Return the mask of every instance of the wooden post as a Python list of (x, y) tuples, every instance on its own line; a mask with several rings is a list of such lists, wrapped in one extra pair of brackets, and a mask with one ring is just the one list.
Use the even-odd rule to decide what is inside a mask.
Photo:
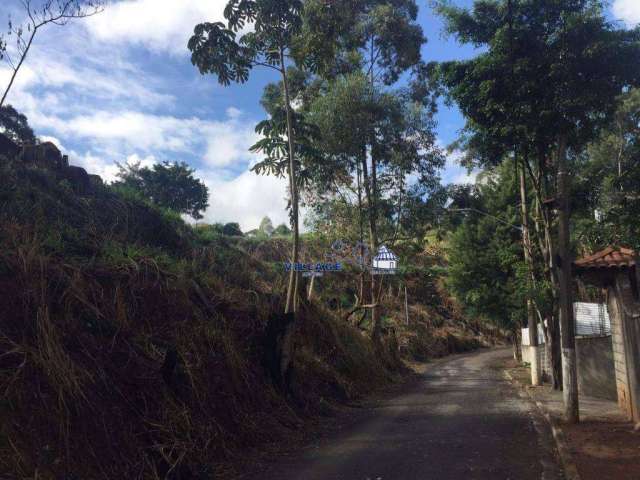
[(557, 189), (557, 197), (559, 216), (558, 236), (559, 278), (560, 329), (562, 354), (563, 395), (565, 410), (565, 418), (568, 423), (579, 423), (579, 407), (576, 356), (575, 345), (575, 321), (574, 317), (571, 285), (572, 281), (572, 261), (570, 253), (569, 206), (569, 181), (566, 163), (567, 137), (562, 134), (559, 139), (557, 163), (558, 168)]
[(408, 298), (406, 284), (404, 285), (405, 301), (405, 311), (406, 325), (409, 326), (409, 321), (408, 302)]
[(311, 278), (309, 286), (308, 293), (307, 297), (308, 301), (311, 301), (313, 294), (315, 279), (315, 275), (312, 275)]

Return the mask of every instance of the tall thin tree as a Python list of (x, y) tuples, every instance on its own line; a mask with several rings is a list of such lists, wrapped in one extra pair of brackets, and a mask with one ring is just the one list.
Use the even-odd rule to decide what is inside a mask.
[[(221, 22), (212, 23), (208, 22), (196, 25), (193, 35), (187, 45), (192, 54), (191, 60), (202, 74), (215, 74), (222, 85), (228, 85), (232, 82), (244, 83), (248, 80), (250, 71), (255, 67), (264, 67), (275, 71), (280, 75), (283, 85), (283, 104), (286, 111), (286, 131), (289, 161), (288, 170), (293, 238), (291, 261), (295, 265), (299, 259), (299, 208), (297, 174), (294, 153), (295, 140), (292, 123), (292, 109), (287, 64), (287, 60), (296, 36), (300, 31), (302, 23), (301, 15), (303, 7), (302, 0), (230, 0), (224, 10), (224, 16), (227, 21), (227, 25)], [(295, 295), (298, 274), (293, 267), (290, 272), (285, 309), (285, 313), (294, 312), (296, 308)], [(250, 25), (252, 30), (242, 35), (242, 30)]]

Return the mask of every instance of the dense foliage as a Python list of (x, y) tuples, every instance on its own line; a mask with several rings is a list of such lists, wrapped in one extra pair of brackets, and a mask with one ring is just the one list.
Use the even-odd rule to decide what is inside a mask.
[(634, 89), (621, 95), (616, 103), (617, 109), (612, 121), (588, 147), (583, 154), (575, 158), (576, 181), (573, 204), (576, 220), (576, 239), (579, 251), (591, 252), (609, 245), (620, 245), (627, 246), (640, 250), (640, 158), (640, 90)]
[(126, 189), (137, 193), (159, 206), (169, 209), (181, 214), (186, 214), (195, 219), (202, 219), (202, 213), (208, 206), (209, 191), (202, 181), (194, 177), (195, 170), (183, 162), (179, 163), (161, 162), (150, 167), (142, 167), (138, 164), (123, 164), (119, 165), (118, 181), (112, 185), (116, 188)]
[(19, 112), (11, 105), (4, 105), (0, 107), (0, 132), (2, 133), (15, 143), (20, 144), (36, 144), (36, 137), (31, 127), (29, 126), (28, 121), (25, 115)]
[[(246, 82), (255, 67), (277, 74), (261, 95), (266, 117), (255, 128), (260, 137), (250, 150), (260, 156), (252, 171), (287, 179), (290, 227), (264, 217), (256, 229), (243, 233), (238, 222), (188, 225), (182, 215), (202, 220), (210, 191), (186, 163), (121, 164), (118, 180), (110, 186), (72, 166), (88, 185), (79, 190), (44, 158), (17, 155), (15, 147), (0, 156), (0, 368), (0, 386), (6, 411), (0, 435), (0, 469), (17, 478), (138, 478), (217, 478), (230, 474), (229, 464), (247, 452), (289, 437), (299, 440), (306, 421), (391, 380), (402, 369), (401, 356), (422, 360), (473, 347), (541, 320), (550, 345), (558, 346), (559, 262), (610, 245), (640, 246), (640, 29), (624, 29), (606, 19), (603, 0), (475, 0), (471, 9), (459, 8), (444, 0), (433, 3), (451, 35), (478, 48), (473, 58), (426, 65), (422, 57), (426, 41), (415, 0), (228, 0), (222, 22), (198, 22), (188, 45), (193, 65), (223, 85)], [(474, 185), (441, 185), (440, 172), (446, 160), (435, 134), (439, 95), (460, 108), (467, 125), (454, 146), (462, 151), (463, 162), (478, 175)], [(38, 143), (25, 117), (8, 105), (0, 109), (0, 128), (15, 143)], [(285, 271), (284, 262), (339, 262), (343, 269), (310, 278)], [(374, 275), (368, 267), (383, 244), (398, 256), (395, 275)], [(300, 232), (298, 209), (305, 206), (307, 231)], [(559, 242), (566, 226), (571, 242)]]

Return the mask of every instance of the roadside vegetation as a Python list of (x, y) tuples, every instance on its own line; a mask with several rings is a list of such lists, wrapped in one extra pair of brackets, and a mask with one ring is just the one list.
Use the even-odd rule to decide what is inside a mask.
[[(287, 280), (283, 268), (292, 240), (287, 228), (270, 234), (265, 220), (262, 236), (246, 237), (237, 226), (187, 225), (178, 213), (134, 190), (95, 182), (91, 190), (79, 193), (76, 185), (57, 170), (4, 155), (0, 159), (0, 204), (0, 326), (2, 405), (1, 470), (17, 477), (137, 478), (213, 478), (234, 473), (234, 464), (276, 442), (294, 438), (303, 439), (318, 417), (402, 377), (406, 372), (401, 358), (423, 360), (473, 348), (492, 341), (500, 333), (469, 322), (438, 294), (438, 262), (416, 259), (415, 270), (385, 285), (382, 341), (374, 345), (369, 338), (370, 321), (360, 313), (350, 316), (361, 272), (347, 270), (317, 279), (311, 300), (301, 297), (286, 370), (282, 373), (282, 338), (287, 323), (282, 311)], [(319, 258), (331, 249), (331, 243), (317, 234), (305, 234), (301, 259)], [(411, 324), (406, 326), (402, 285), (408, 286)]]
[[(605, 12), (608, 3), (595, 0), (537, 2), (533, 1), (475, 1), (472, 9), (459, 8), (447, 2), (437, 2), (436, 9), (445, 20), (448, 32), (461, 42), (485, 49), (471, 60), (444, 62), (434, 68), (444, 94), (459, 106), (467, 122), (456, 147), (463, 152), (463, 162), (482, 171), (476, 186), (457, 199), (459, 208), (467, 208), (469, 217), (454, 238), (450, 285), (469, 310), (512, 325), (516, 345), (520, 327), (528, 325), (533, 333), (542, 325), (551, 362), (553, 387), (568, 390), (567, 421), (574, 422), (578, 420), (573, 303), (575, 296), (571, 267), (574, 257), (612, 245), (638, 248), (638, 206), (637, 98), (640, 75), (640, 29), (625, 29), (620, 23), (609, 20)], [(531, 334), (530, 343), (536, 345), (536, 336)]]
[[(260, 156), (252, 171), (287, 179), (289, 224), (276, 225), (266, 216), (254, 230), (243, 232), (238, 222), (208, 223), (201, 221), (214, 195), (186, 163), (124, 164), (112, 185), (71, 165), (50, 142), (39, 143), (25, 116), (4, 102), (30, 46), (16, 30), (19, 57), (0, 105), (0, 385), (0, 470), (16, 478), (141, 478), (204, 479), (232, 476), (241, 460), (281, 442), (300, 440), (320, 417), (408, 374), (405, 361), (419, 361), (494, 344), (509, 336), (517, 347), (521, 326), (543, 324), (552, 359), (554, 387), (563, 385), (560, 358), (560, 321), (569, 318), (572, 292), (566, 276), (573, 255), (615, 243), (639, 248), (638, 88), (640, 81), (640, 32), (606, 21), (603, 1), (476, 0), (471, 11), (434, 1), (433, 7), (456, 39), (480, 48), (477, 56), (465, 61), (428, 63), (422, 56), (426, 43), (415, 0), (229, 0), (221, 23), (198, 23), (187, 46), (195, 69), (224, 85), (247, 82), (257, 67), (278, 75), (261, 96), (266, 118), (255, 127), (260, 139), (248, 149)], [(437, 111), (443, 100), (459, 105), (467, 125), (449, 152), (436, 139)], [(103, 2), (71, 1), (43, 11), (42, 26), (101, 13)], [(440, 173), (453, 150), (476, 177), (475, 185), (442, 185)], [(398, 265), (394, 275), (370, 275), (371, 262), (383, 246), (394, 252)], [(308, 277), (284, 264), (338, 262), (341, 270)], [(0, 54), (15, 53), (0, 37)]]

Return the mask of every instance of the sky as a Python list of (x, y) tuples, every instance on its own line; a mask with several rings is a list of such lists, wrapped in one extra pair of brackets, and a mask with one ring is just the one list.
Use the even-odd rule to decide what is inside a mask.
[[(196, 23), (222, 21), (225, 0), (113, 0), (101, 14), (60, 27), (52, 25), (40, 31), (6, 101), (26, 114), (38, 137), (56, 143), (70, 158), (70, 162), (112, 182), (117, 172), (116, 162), (139, 162), (146, 166), (162, 161), (184, 161), (191, 165), (210, 190), (210, 206), (205, 214), (205, 222), (238, 222), (244, 231), (256, 228), (265, 214), (276, 224), (286, 222), (286, 180), (257, 175), (249, 170), (260, 158), (247, 150), (258, 138), (254, 131), (255, 124), (266, 117), (259, 103), (264, 86), (277, 79), (272, 72), (255, 68), (246, 84), (222, 87), (213, 76), (202, 76), (192, 64), (186, 45)], [(425, 61), (471, 58), (475, 53), (473, 49), (443, 36), (441, 22), (430, 9), (427, 0), (418, 0), (420, 22), (428, 39), (422, 51)], [(438, 143), (444, 146), (453, 142), (464, 121), (457, 109), (442, 105), (437, 118)], [(640, 0), (614, 0), (609, 15), (631, 26), (640, 22)], [(472, 182), (474, 178), (456, 162), (457, 155), (451, 154), (441, 175), (444, 183)], [(0, 25), (11, 15), (14, 22), (21, 20), (19, 0), (0, 0)], [(7, 85), (10, 72), (7, 65), (0, 64), (0, 87)], [(458, 5), (470, 5), (472, 0), (456, 0)]]

